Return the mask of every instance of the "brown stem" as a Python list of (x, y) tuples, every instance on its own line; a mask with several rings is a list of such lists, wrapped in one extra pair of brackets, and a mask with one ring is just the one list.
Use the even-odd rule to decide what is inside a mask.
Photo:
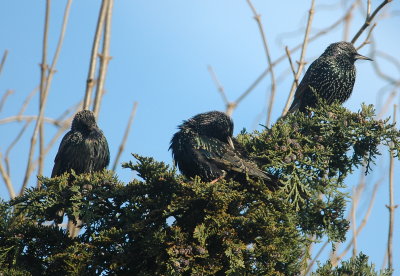
[(7, 174), (10, 175), (10, 168), (9, 155), (12, 149), (17, 143), (22, 136), (25, 131), (32, 121), (31, 120), (27, 120), (29, 121), (26, 121), (23, 127), (20, 131), (16, 137), (9, 146), (6, 151), (5, 154), (4, 160), (5, 162)]
[(307, 23), (306, 31), (304, 36), (303, 45), (301, 52), (299, 64), (298, 69), (296, 73), (294, 81), (293, 81), (291, 89), (284, 109), (281, 116), (285, 116), (288, 111), (294, 95), (296, 87), (296, 83), (298, 83), (298, 81), (302, 72), (305, 63), (304, 60), (309, 40), (308, 36), (310, 31), (314, 13), (314, 8), (315, 0), (311, 0), (311, 7), (309, 11), (309, 15)]
[(108, 0), (103, 0), (101, 6), (97, 24), (96, 31), (93, 43), (88, 74), (84, 99), (83, 104), (83, 109), (89, 109), (93, 87), (94, 87), (95, 79), (94, 81), (98, 50), (102, 33), (108, 5)]
[(367, 13), (366, 19), (364, 23), (356, 34), (351, 41), (352, 44), (354, 44), (360, 36), (371, 23), (373, 19), (377, 14), (384, 6), (390, 2), (392, 2), (392, 0), (384, 0), (374, 11), (371, 15), (369, 15), (370, 11), (370, 2), (368, 2)]
[(11, 199), (15, 198), (15, 192), (10, 178), (9, 175), (4, 168), (4, 167), (1, 160), (1, 151), (0, 153), (0, 173), (3, 178), (3, 179), (5, 183)]
[(2, 61), (1, 59), (0, 66), (0, 75), (1, 73), (3, 68), (8, 55), (8, 50), (5, 50), (3, 54)]
[(296, 74), (293, 62), (292, 62), (290, 50), (289, 51), (288, 46), (286, 46), (285, 49), (285, 51), (289, 61), (291, 70), (293, 74), (293, 76), (296, 82), (296, 89), (298, 86), (298, 80), (295, 78)]
[[(3, 124), (4, 124), (17, 121), (18, 122), (23, 121), (27, 121), (38, 120), (39, 116), (33, 115), (32, 116), (16, 115), (17, 116), (12, 116), (2, 119), (0, 119), (0, 125)], [(59, 126), (59, 121), (52, 118), (43, 117), (43, 121), (54, 125)]]
[(112, 170), (115, 171), (121, 155), (125, 147), (126, 142), (129, 134), (130, 133), (130, 129), (134, 119), (136, 112), (138, 103), (136, 102), (134, 102), (133, 106), (128, 122), (121, 144), (120, 143), (119, 149), (114, 162)]
[(109, 55), (111, 28), (112, 12), (114, 0), (109, 0), (105, 21), (103, 36), (102, 54), (98, 56), (100, 56), (100, 62), (99, 75), (96, 90), (93, 110), (96, 118), (97, 118), (100, 109), (101, 103), (104, 93), (104, 87), (109, 61), (112, 59)]
[(269, 101), (268, 106), (266, 124), (266, 126), (269, 126), (275, 97), (276, 87), (276, 80), (272, 64), (272, 61), (267, 40), (261, 19), (261, 15), (257, 13), (257, 12), (251, 1), (252, 0), (247, 0), (247, 2), (253, 13), (255, 21), (256, 20), (262, 40), (268, 64), (268, 66), (272, 69), (270, 70), (271, 76), (271, 92)]
[(9, 95), (13, 94), (14, 92), (14, 90), (7, 90), (5, 94), (2, 97), (0, 101), (0, 111), (1, 111)]
[(218, 91), (221, 96), (223, 101), (226, 106), (227, 108), (229, 104), (229, 101), (226, 95), (224, 88), (217, 77), (217, 76), (214, 70), (213, 71), (213, 67), (209, 65), (207, 68), (210, 74), (212, 79), (213, 79), (214, 83), (216, 86)]
[[(46, 87), (48, 65), (47, 64), (47, 50), (48, 33), (50, 17), (50, 12), (51, 0), (46, 0), (46, 10), (45, 15), (44, 34), (43, 38), (42, 57), (42, 61), (40, 65), (40, 71), (41, 73), (39, 91), (40, 89), (39, 104), (39, 110), (43, 109), (44, 98)], [(44, 127), (41, 120), (38, 121), (39, 135), (39, 159), (42, 153), (44, 145)], [(41, 175), (41, 167), (39, 166), (38, 174)]]
[[(388, 262), (388, 269), (392, 269), (393, 265), (393, 258), (392, 254), (393, 250), (393, 243), (394, 221), (394, 212), (398, 205), (394, 205), (394, 158), (392, 150), (391, 149), (390, 156), (389, 181), (389, 205), (386, 205), (389, 211), (389, 221), (388, 242), (387, 246)], [(393, 123), (396, 123), (396, 116), (397, 106), (395, 103), (394, 108), (393, 119)], [(392, 145), (390, 146), (393, 146), (393, 142)]]

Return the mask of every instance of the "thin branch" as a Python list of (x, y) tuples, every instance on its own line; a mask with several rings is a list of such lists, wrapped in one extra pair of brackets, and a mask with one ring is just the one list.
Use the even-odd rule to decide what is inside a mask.
[[(27, 121), (38, 120), (39, 116), (35, 115), (29, 116), (19, 115), (15, 115), (17, 116), (12, 116), (2, 119), (0, 119), (0, 125), (12, 122), (16, 122)], [(52, 118), (44, 117), (43, 118), (43, 122), (49, 123), (54, 125), (56, 126), (60, 126), (60, 124), (58, 120)]]
[(108, 5), (108, 0), (103, 0), (101, 6), (97, 24), (96, 31), (92, 47), (91, 57), (90, 62), (88, 74), (84, 99), (83, 104), (83, 109), (89, 109), (93, 87), (94, 87), (95, 79), (94, 81), (98, 50), (102, 33)]
[(261, 19), (261, 15), (257, 13), (257, 12), (251, 1), (252, 0), (247, 0), (247, 2), (253, 12), (254, 18), (256, 21), (261, 35), (265, 53), (267, 58), (268, 66), (272, 69), (270, 70), (271, 76), (271, 92), (268, 107), (266, 123), (266, 126), (269, 126), (275, 97), (276, 87), (276, 80), (272, 64), (272, 61), (267, 40)]
[(111, 30), (112, 11), (114, 0), (109, 0), (105, 21), (103, 36), (102, 54), (98, 56), (100, 57), (100, 62), (99, 75), (96, 90), (93, 110), (96, 118), (97, 118), (100, 109), (101, 103), (104, 93), (104, 86), (109, 62), (112, 58), (109, 54)]
[(384, 6), (390, 2), (392, 2), (392, 0), (384, 0), (375, 10), (371, 15), (369, 15), (371, 7), (370, 6), (370, 1), (368, 1), (367, 14), (366, 19), (364, 23), (356, 34), (351, 41), (352, 44), (354, 44), (360, 36), (371, 23), (373, 19), (377, 14)]
[(353, 237), (352, 241), (353, 247), (352, 256), (355, 257), (356, 257), (357, 253), (357, 239), (356, 228), (357, 230), (356, 221), (356, 212), (358, 201), (358, 200), (355, 196), (355, 189), (353, 186), (353, 202), (351, 212), (351, 217), (352, 231)]
[(295, 79), (294, 80), (284, 109), (282, 113), (282, 116), (286, 115), (288, 111), (293, 98), (296, 87), (296, 83), (297, 83), (301, 75), (304, 65), (304, 60), (309, 39), (308, 37), (310, 31), (314, 13), (314, 8), (315, 0), (311, 0), (311, 7), (309, 11), (309, 15), (307, 23), (306, 31), (304, 36), (303, 45), (301, 52), (298, 70), (296, 73)]
[(4, 168), (4, 167), (1, 160), (1, 151), (0, 154), (0, 173), (2, 176), (5, 183), (11, 199), (15, 198), (15, 192), (10, 178), (8, 174)]
[[(379, 186), (380, 186), (384, 179), (384, 177), (381, 177), (374, 185), (369, 202), (368, 209), (356, 231), (355, 236), (356, 237), (360, 234), (362, 230), (365, 226), (368, 221), (369, 218), (373, 208)], [(353, 244), (353, 241), (354, 237), (353, 235), (351, 242), (350, 240), (346, 247), (338, 257), (336, 257), (335, 262), (336, 263), (342, 259), (347, 253), (350, 249)], [(364, 175), (364, 172), (362, 172), (362, 175)]]
[(25, 111), (28, 105), (33, 97), (39, 90), (39, 88), (37, 87), (31, 91), (25, 99), (22, 105), (20, 110), (17, 115), (17, 116), (21, 116)]
[(319, 257), (322, 253), (325, 248), (329, 243), (329, 241), (326, 241), (323, 245), (319, 250), (316, 255), (313, 259), (309, 264), (307, 267), (307, 268), (303, 275), (307, 275), (310, 271), (315, 263), (318, 259)]
[(229, 101), (226, 95), (224, 88), (221, 84), (214, 70), (213, 71), (213, 67), (209, 65), (207, 68), (216, 86), (219, 93), (220, 94), (225, 105), (227, 106), (229, 105)]
[(0, 101), (0, 111), (2, 110), (3, 106), (4, 106), (6, 101), (8, 97), (9, 96), (14, 93), (14, 90), (7, 90), (5, 94), (2, 97)]
[(27, 128), (32, 121), (28, 119), (16, 137), (12, 142), (7, 149), (5, 153), (4, 161), (6, 166), (7, 174), (10, 175), (10, 168), (9, 155), (12, 149), (17, 143), (20, 139)]
[[(50, 17), (50, 12), (51, 0), (46, 0), (45, 22), (44, 27), (43, 45), (42, 50), (42, 61), (40, 65), (40, 71), (41, 73), (39, 91), (40, 89), (39, 104), (39, 110), (43, 109), (44, 97), (46, 92), (47, 74), (48, 67), (47, 62), (47, 52), (48, 48), (47, 44), (48, 40), (48, 33)], [(39, 136), (39, 156), (41, 156), (44, 145), (44, 127), (41, 120), (38, 120)], [(38, 174), (41, 174), (40, 170)]]
[(3, 54), (3, 55), (0, 65), (0, 73), (1, 75), (2, 71), (3, 68), (8, 55), (8, 50), (5, 50)]
[(374, 23), (369, 30), (367, 36), (360, 46), (359, 45), (356, 49), (357, 51), (359, 50), (366, 45), (372, 43), (369, 40), (371, 36), (373, 29), (376, 27), (377, 23)]
[[(45, 94), (43, 94), (47, 97), (50, 89), (53, 77), (56, 71), (55, 69), (63, 43), (68, 22), (71, 4), (72, 4), (72, 0), (68, 0), (65, 8), (62, 25), (57, 45), (56, 49), (49, 71), (46, 81)], [(39, 158), (38, 175), (43, 175), (44, 159), (44, 136), (42, 130), (40, 137), (40, 147)], [(41, 129), (43, 129), (43, 123), (39, 121)], [(41, 182), (37, 181), (38, 188), (40, 188)]]
[(129, 134), (130, 133), (130, 129), (134, 119), (136, 112), (138, 103), (136, 102), (134, 102), (133, 106), (128, 122), (121, 144), (120, 143), (119, 149), (114, 162), (112, 170), (115, 171), (121, 155), (125, 147), (126, 142)]
[(286, 46), (285, 49), (285, 51), (289, 61), (291, 70), (293, 74), (293, 76), (296, 82), (296, 88), (298, 87), (298, 83), (299, 84), (297, 79), (295, 78), (296, 74), (293, 62), (292, 62), (290, 50), (289, 51), (288, 46)]
[[(392, 269), (393, 265), (393, 258), (392, 254), (393, 250), (393, 243), (394, 221), (394, 212), (398, 205), (394, 205), (394, 158), (392, 150), (390, 153), (390, 157), (389, 180), (389, 205), (386, 205), (389, 211), (389, 221), (388, 242), (387, 246), (388, 262), (388, 269)], [(394, 108), (393, 119), (393, 123), (396, 123), (396, 116), (397, 106), (395, 103)], [(393, 143), (391, 143), (391, 146), (393, 146)]]

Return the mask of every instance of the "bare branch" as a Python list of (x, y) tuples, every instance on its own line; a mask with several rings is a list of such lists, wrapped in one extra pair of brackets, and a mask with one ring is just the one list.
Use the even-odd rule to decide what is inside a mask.
[(285, 51), (289, 61), (291, 70), (293, 74), (293, 76), (296, 82), (296, 89), (298, 86), (298, 80), (295, 78), (296, 74), (294, 66), (291, 58), (291, 54), (290, 51), (286, 45), (285, 50)]
[(309, 11), (309, 15), (307, 23), (306, 31), (304, 36), (303, 45), (301, 52), (298, 70), (296, 73), (295, 79), (294, 80), (284, 109), (282, 113), (282, 116), (286, 115), (288, 111), (294, 95), (296, 87), (296, 83), (298, 83), (298, 81), (302, 72), (305, 63), (304, 62), (305, 55), (309, 40), (308, 36), (310, 31), (314, 13), (314, 8), (315, 0), (311, 0), (311, 7)]
[[(379, 187), (383, 181), (385, 177), (381, 177), (378, 181), (375, 182), (371, 195), (371, 196), (368, 202), (369, 202), (368, 208), (361, 222), (356, 231), (355, 236), (353, 236), (351, 242), (350, 240), (346, 247), (341, 254), (337, 257), (336, 256), (335, 263), (336, 263), (342, 259), (347, 253), (350, 249), (353, 243), (353, 239), (359, 235), (365, 226), (368, 221), (368, 220), (373, 208), (377, 192)], [(361, 173), (364, 175), (364, 172)]]
[(15, 198), (15, 192), (10, 178), (9, 175), (4, 168), (4, 167), (1, 160), (1, 151), (0, 153), (0, 173), (3, 178), (3, 179), (5, 183), (11, 199)]
[(0, 65), (0, 73), (1, 75), (2, 71), (3, 68), (8, 55), (8, 50), (5, 50), (3, 54), (3, 55)]
[(356, 257), (357, 253), (357, 239), (356, 228), (357, 230), (356, 221), (356, 212), (358, 201), (358, 200), (355, 195), (355, 187), (353, 187), (353, 195), (352, 200), (353, 202), (351, 210), (351, 220), (353, 237), (352, 241), (353, 247), (352, 256), (353, 258)]
[(28, 105), (35, 94), (39, 91), (39, 87), (37, 87), (31, 91), (25, 99), (22, 105), (20, 110), (17, 115), (17, 116), (21, 116), (25, 111)]
[(370, 1), (368, 1), (367, 14), (366, 19), (364, 23), (356, 34), (351, 41), (352, 44), (354, 44), (360, 36), (371, 23), (374, 18), (377, 14), (384, 6), (390, 2), (392, 2), (392, 0), (384, 0), (375, 10), (369, 17), (369, 15), (371, 7), (370, 6)]
[(367, 36), (360, 46), (359, 46), (355, 49), (358, 50), (365, 46), (366, 45), (372, 43), (369, 40), (371, 36), (373, 29), (376, 27), (377, 23), (374, 23), (370, 29), (369, 30)]
[(134, 119), (136, 112), (138, 103), (136, 102), (134, 102), (133, 106), (128, 122), (121, 144), (120, 143), (119, 149), (114, 162), (112, 170), (115, 171), (121, 155), (125, 147), (126, 142), (129, 134), (130, 133), (130, 129)]
[[(48, 67), (47, 62), (47, 49), (48, 33), (50, 13), (50, 8), (51, 0), (46, 0), (46, 7), (45, 18), (44, 31), (42, 51), (42, 61), (40, 65), (40, 69), (41, 75), (40, 82), (39, 110), (43, 109), (44, 98), (46, 90), (47, 74)], [(44, 145), (44, 127), (41, 120), (38, 120), (39, 136), (39, 156), (41, 156)], [(30, 146), (35, 147), (35, 143)], [(28, 163), (32, 161), (28, 160)], [(41, 174), (40, 170), (38, 173)]]
[(269, 101), (268, 106), (267, 117), (266, 122), (266, 126), (269, 126), (275, 97), (276, 87), (276, 80), (272, 64), (272, 61), (267, 40), (261, 19), (261, 15), (257, 13), (257, 12), (251, 1), (252, 0), (247, 0), (247, 2), (251, 9), (253, 13), (255, 19), (259, 28), (259, 31), (261, 35), (265, 53), (267, 58), (268, 66), (272, 69), (270, 70), (271, 76), (271, 92)]
[(93, 43), (90, 62), (87, 81), (85, 94), (83, 104), (83, 109), (89, 109), (93, 87), (94, 87), (95, 79), (94, 81), (98, 50), (102, 33), (108, 5), (108, 0), (103, 0), (101, 6), (97, 24), (96, 31)]
[(29, 125), (29, 124), (33, 121), (30, 120), (26, 121), (23, 127), (20, 131), (16, 137), (12, 142), (7, 149), (5, 153), (4, 161), (6, 166), (7, 174), (10, 175), (10, 168), (9, 155), (12, 149), (16, 144), (22, 136), (23, 134), (26, 130)]
[(1, 111), (9, 95), (13, 94), (14, 92), (14, 90), (7, 90), (5, 94), (2, 97), (0, 101), (0, 111)]
[(227, 108), (228, 104), (229, 106), (229, 101), (226, 95), (224, 88), (221, 84), (219, 80), (216, 75), (215, 71), (214, 71), (212, 66), (208, 65), (207, 68), (217, 88), (217, 89), (221, 96), (223, 101)]
[(329, 243), (329, 241), (326, 241), (323, 245), (319, 250), (316, 255), (313, 259), (309, 264), (307, 267), (307, 268), (303, 275), (307, 275), (310, 271), (315, 263), (318, 259), (319, 257), (322, 253), (325, 248)]
[(109, 55), (110, 40), (111, 32), (111, 28), (112, 12), (114, 0), (108, 0), (108, 4), (103, 35), (103, 39), (102, 54), (98, 56), (100, 56), (100, 62), (99, 75), (96, 90), (93, 110), (96, 118), (98, 117), (99, 110), (101, 105), (101, 101), (104, 94), (104, 87), (109, 61), (112, 59)]
[[(27, 116), (19, 115), (15, 115), (17, 116), (12, 116), (2, 119), (0, 119), (0, 125), (12, 122), (21, 121), (27, 121), (38, 120), (39, 117), (37, 115)], [(50, 123), (56, 126), (60, 126), (60, 124), (58, 120), (52, 118), (44, 117), (43, 120), (44, 122), (49, 123)]]
[[(395, 205), (394, 204), (394, 158), (392, 150), (390, 153), (390, 157), (389, 180), (389, 205), (386, 205), (389, 211), (389, 224), (388, 241), (387, 245), (388, 263), (388, 269), (392, 269), (393, 265), (393, 258), (392, 254), (393, 250), (393, 243), (394, 221), (394, 213), (395, 209), (399, 206)], [(395, 103), (394, 108), (393, 119), (393, 123), (396, 123), (396, 116), (397, 106)], [(391, 146), (393, 146), (393, 143), (391, 143)]]

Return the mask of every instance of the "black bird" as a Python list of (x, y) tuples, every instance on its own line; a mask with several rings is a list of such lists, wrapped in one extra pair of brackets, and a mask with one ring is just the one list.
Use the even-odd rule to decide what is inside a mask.
[[(71, 130), (63, 137), (55, 159), (51, 177), (59, 176), (66, 172), (73, 170), (78, 174), (95, 172), (100, 171), (108, 166), (110, 159), (109, 147), (106, 139), (103, 133), (99, 128), (96, 123), (94, 115), (90, 110), (84, 110), (76, 113), (72, 122)], [(76, 228), (70, 220), (68, 223), (68, 229), (70, 236), (75, 237), (78, 233), (81, 222), (77, 219)], [(62, 210), (57, 212), (55, 219), (56, 224), (61, 224), (64, 214)], [(74, 177), (70, 176), (69, 180), (72, 181)]]
[(246, 175), (266, 180), (272, 180), (254, 164), (243, 157), (239, 151), (235, 149), (232, 139), (234, 125), (232, 120), (224, 113), (217, 111), (212, 111), (199, 114), (185, 121), (178, 127), (180, 130), (173, 135), (169, 149), (172, 150), (172, 155), (175, 163), (183, 174), (188, 177), (200, 176), (203, 181), (209, 181), (214, 182), (224, 177), (234, 177), (238, 175), (244, 176)]
[(59, 176), (66, 172), (70, 172), (72, 168), (77, 174), (100, 171), (109, 165), (110, 158), (109, 147), (106, 139), (103, 133), (99, 128), (96, 123), (94, 115), (90, 110), (84, 110), (77, 113), (72, 121), (71, 130), (63, 137), (55, 159), (51, 177)]
[(326, 100), (329, 105), (336, 101), (342, 104), (349, 98), (352, 92), (355, 81), (356, 74), (355, 61), (359, 59), (373, 60), (369, 58), (358, 54), (356, 50), (352, 44), (348, 42), (338, 42), (329, 45), (322, 55), (311, 64), (299, 85), (295, 93), (294, 100), (288, 112), (292, 112), (299, 110), (305, 112), (306, 107), (314, 107), (317, 103), (317, 99), (316, 95)]

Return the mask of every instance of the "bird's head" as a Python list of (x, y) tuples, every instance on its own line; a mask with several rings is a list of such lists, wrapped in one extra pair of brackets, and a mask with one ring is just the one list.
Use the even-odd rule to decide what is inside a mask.
[(184, 122), (181, 127), (184, 128), (189, 128), (194, 131), (201, 135), (215, 138), (227, 143), (229, 143), (233, 147), (232, 139), (231, 138), (233, 134), (233, 129), (234, 127), (233, 122), (229, 116), (222, 112), (215, 111), (208, 112), (199, 114)]
[(352, 43), (343, 41), (341, 42), (333, 43), (329, 45), (323, 54), (323, 55), (328, 56), (332, 56), (344, 58), (344, 59), (349, 61), (352, 63), (359, 59), (368, 60), (372, 61), (372, 59), (362, 55), (358, 53)]
[(96, 122), (95, 117), (92, 111), (88, 110), (82, 110), (75, 114), (73, 121), (72, 120), (71, 130), (77, 130), (82, 131), (89, 132), (94, 129), (97, 129), (97, 125)]

